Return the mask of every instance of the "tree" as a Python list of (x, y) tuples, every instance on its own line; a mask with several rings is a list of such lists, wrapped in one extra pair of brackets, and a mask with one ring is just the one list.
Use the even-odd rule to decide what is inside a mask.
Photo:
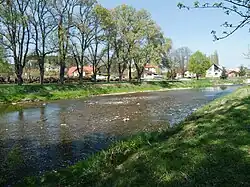
[(224, 66), (222, 72), (222, 73), (220, 78), (223, 79), (227, 79), (228, 77), (227, 72)]
[(116, 56), (115, 48), (115, 44), (117, 39), (117, 24), (115, 20), (112, 15), (113, 11), (114, 10), (109, 10), (99, 5), (99, 6), (96, 7), (96, 11), (97, 15), (100, 20), (100, 24), (104, 32), (104, 43), (105, 47), (104, 47), (103, 51), (105, 54), (103, 62), (105, 67), (107, 71), (107, 75), (108, 75), (107, 81), (110, 82), (111, 70), (112, 64), (114, 63)]
[(60, 83), (64, 85), (64, 80), (66, 64), (66, 60), (68, 53), (69, 49), (70, 29), (72, 26), (73, 13), (78, 2), (78, 0), (53, 0), (52, 4), (51, 4), (53, 12), (53, 16), (54, 18), (57, 22), (57, 29), (58, 49), (58, 56), (60, 68)]
[(54, 22), (53, 15), (50, 10), (51, 8), (47, 0), (34, 0), (30, 2), (29, 14), (30, 12), (29, 19), (30, 24), (31, 22), (32, 34), (32, 38), (34, 46), (35, 55), (38, 62), (40, 74), (40, 84), (43, 84), (44, 80), (44, 71), (45, 73), (44, 67), (46, 56), (47, 55), (57, 51), (53, 50), (53, 45), (51, 45), (51, 40), (57, 24)]
[(213, 30), (211, 33), (214, 37), (214, 40), (218, 40), (223, 39), (228, 37), (234, 33), (239, 29), (244, 27), (245, 26), (249, 25), (250, 19), (249, 6), (250, 8), (250, 1), (248, 0), (222, 0), (218, 2), (212, 2), (212, 3), (209, 1), (201, 3), (202, 2), (196, 1), (194, 2), (193, 6), (189, 6), (185, 5), (182, 3), (178, 3), (178, 5), (177, 5), (180, 9), (185, 8), (189, 10), (194, 8), (209, 9), (221, 9), (225, 14), (230, 15), (234, 14), (235, 15), (239, 17), (240, 21), (235, 24), (226, 21), (221, 25), (226, 29), (220, 34), (219, 35), (221, 36), (217, 36), (217, 32)]
[(99, 66), (102, 61), (104, 55), (104, 51), (101, 47), (101, 43), (103, 40), (104, 35), (103, 30), (100, 25), (100, 21), (101, 21), (97, 14), (97, 9), (94, 10), (93, 31), (93, 38), (88, 48), (88, 54), (86, 57), (86, 58), (91, 65), (92, 63), (93, 71), (93, 78), (96, 83), (96, 78), (99, 68)]
[(199, 79), (200, 76), (204, 75), (206, 71), (210, 66), (211, 64), (209, 60), (206, 56), (207, 55), (205, 55), (199, 51), (196, 52), (192, 55), (191, 56), (189, 61), (188, 68), (189, 71), (194, 73), (196, 74), (196, 78)]
[(210, 60), (212, 64), (220, 65), (219, 64), (219, 58), (217, 50), (216, 50), (213, 55), (210, 56)]
[(239, 75), (240, 77), (244, 77), (246, 74), (246, 70), (247, 68), (242, 65), (240, 67)]
[(118, 69), (120, 82), (122, 79), (124, 71), (128, 68), (129, 70), (129, 80), (133, 79), (132, 78), (131, 72), (132, 66), (132, 48), (135, 46), (138, 32), (140, 31), (138, 25), (139, 23), (137, 22), (136, 15), (136, 9), (131, 6), (125, 5), (123, 5), (116, 7), (113, 12), (113, 14), (116, 24), (118, 33), (117, 34), (115, 44), (116, 55), (118, 62)]
[(10, 51), (12, 57), (14, 61), (15, 72), (17, 79), (18, 85), (22, 85), (23, 81), (22, 75), (27, 59), (28, 52), (30, 43), (30, 25), (29, 25), (27, 12), (30, 1), (26, 0), (18, 1), (20, 0), (12, 0), (11, 3), (7, 2), (7, 1), (0, 4), (0, 38), (1, 38), (0, 42), (6, 50)]
[(132, 48), (132, 53), (130, 53), (132, 58), (132, 62), (133, 62), (136, 68), (138, 81), (141, 81), (141, 77), (143, 72), (144, 72), (144, 68), (146, 64), (160, 64), (162, 60), (161, 54), (162, 50), (162, 47), (166, 47), (166, 41), (161, 31), (154, 21), (152, 20), (151, 16), (147, 11), (143, 10), (137, 12), (134, 16), (137, 24), (133, 25), (135, 26), (135, 32), (133, 36), (134, 44)]
[(96, 4), (96, 0), (87, 0), (85, 1), (80, 1), (78, 5), (79, 6), (76, 6), (77, 11), (74, 12), (73, 20), (72, 22), (73, 26), (70, 30), (70, 45), (71, 43), (70, 51), (72, 54), (74, 58), (76, 64), (77, 70), (79, 74), (79, 79), (81, 83), (83, 79), (83, 67), (86, 63), (86, 52), (90, 45), (94, 37), (94, 30), (95, 32), (94, 24), (94, 20), (96, 15), (94, 13), (94, 9)]
[(182, 47), (177, 49), (176, 49), (174, 53), (176, 62), (177, 62), (178, 66), (178, 70), (182, 75), (184, 77), (185, 72), (187, 69), (188, 62), (191, 54), (191, 50), (187, 47)]

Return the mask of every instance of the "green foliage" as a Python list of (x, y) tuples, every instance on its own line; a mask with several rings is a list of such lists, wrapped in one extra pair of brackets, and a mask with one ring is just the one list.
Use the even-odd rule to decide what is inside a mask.
[(195, 73), (198, 79), (199, 76), (204, 76), (206, 72), (206, 71), (210, 66), (211, 65), (210, 60), (205, 56), (207, 55), (205, 55), (199, 51), (196, 52), (192, 55), (191, 56), (189, 60), (188, 69), (191, 72)]
[(249, 171), (250, 163), (249, 157), (250, 141), (249, 127), (250, 105), (250, 87), (245, 87), (226, 97), (218, 99), (196, 112), (185, 120), (182, 124), (170, 129), (152, 133), (145, 133), (137, 135), (127, 140), (119, 142), (108, 149), (92, 157), (86, 161), (81, 162), (71, 167), (55, 172), (48, 173), (41, 177), (31, 177), (26, 179), (22, 186), (93, 186), (97, 187), (124, 186), (185, 186), (189, 187), (198, 186), (250, 186), (250, 181)]
[(220, 78), (223, 79), (227, 79), (228, 77), (226, 69), (223, 67), (222, 73)]
[(242, 65), (240, 67), (239, 76), (242, 77), (246, 76), (247, 70), (247, 68)]

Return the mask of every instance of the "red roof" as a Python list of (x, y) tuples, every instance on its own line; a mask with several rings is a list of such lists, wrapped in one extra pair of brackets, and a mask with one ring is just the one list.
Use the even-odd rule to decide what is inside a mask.
[(145, 64), (145, 68), (158, 68), (158, 66), (154, 66), (154, 65), (147, 64), (146, 66)]
[[(92, 73), (93, 71), (93, 67), (91, 66), (83, 66), (83, 71), (86, 73)], [(77, 71), (77, 67), (76, 66), (74, 67), (69, 68), (67, 75), (69, 76), (73, 76), (73, 73)]]

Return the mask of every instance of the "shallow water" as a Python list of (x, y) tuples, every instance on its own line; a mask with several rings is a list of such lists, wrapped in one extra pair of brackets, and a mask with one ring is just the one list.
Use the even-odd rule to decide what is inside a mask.
[(121, 95), (94, 97), (87, 100), (72, 100), (58, 101), (47, 104), (42, 104), (21, 108), (14, 110), (8, 110), (8, 106), (2, 106), (0, 116), (0, 166), (1, 178), (8, 178), (8, 183), (12, 183), (17, 180), (25, 176), (37, 174), (71, 165), (78, 161), (83, 159), (96, 152), (105, 148), (117, 139), (141, 132), (147, 132), (165, 129), (178, 123), (201, 106), (238, 88), (237, 86), (231, 86), (227, 87), (219, 87), (202, 89), (176, 90), (163, 92), (140, 93)]

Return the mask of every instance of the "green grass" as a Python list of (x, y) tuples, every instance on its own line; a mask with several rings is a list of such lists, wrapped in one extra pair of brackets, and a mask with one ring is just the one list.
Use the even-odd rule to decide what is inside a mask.
[[(82, 85), (74, 84), (61, 85), (55, 84), (50, 84), (42, 86), (40, 85), (25, 85), (21, 86), (13, 85), (0, 85), (0, 102), (4, 103), (28, 101), (36, 101), (38, 100), (43, 101), (65, 99), (73, 99), (82, 98), (94, 95), (106, 94), (115, 93), (140, 91), (157, 90), (169, 88), (188, 88), (186, 87), (194, 88), (207, 87), (227, 83), (226, 81), (216, 80), (205, 80), (177, 81), (163, 81), (153, 82), (138, 84), (121, 83), (109, 84), (86, 84)], [(242, 83), (242, 81), (231, 81), (230, 82), (235, 84)]]
[(86, 161), (82, 161), (75, 165), (59, 171), (48, 173), (41, 177), (34, 177), (26, 178), (22, 186), (81, 186), (106, 187), (117, 186), (121, 187), (136, 186), (183, 186), (187, 187), (200, 186), (250, 186), (250, 87), (246, 87), (238, 90), (234, 93), (225, 97), (216, 100), (199, 110), (175, 128), (162, 132), (148, 133), (137, 135), (127, 140), (122, 141), (110, 147), (109, 149), (97, 154)]

